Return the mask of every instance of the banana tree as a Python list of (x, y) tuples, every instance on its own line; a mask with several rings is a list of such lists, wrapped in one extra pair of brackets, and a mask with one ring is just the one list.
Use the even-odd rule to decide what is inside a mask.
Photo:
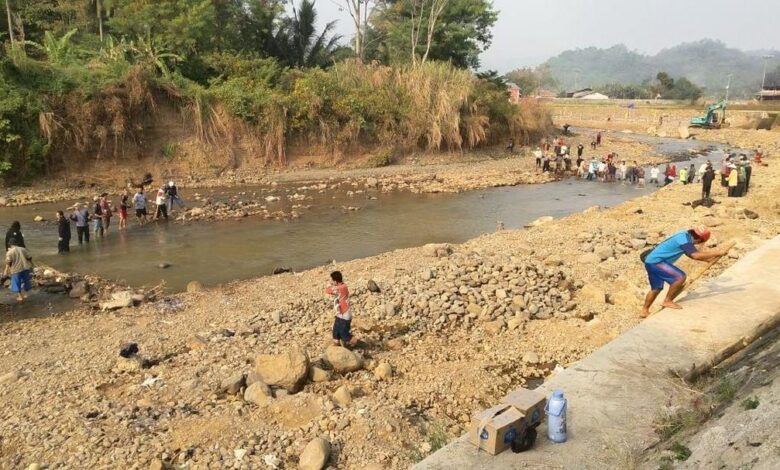
[(168, 60), (175, 62), (183, 60), (179, 55), (165, 51), (164, 47), (161, 45), (147, 33), (146, 37), (139, 36), (136, 43), (132, 42), (129, 45), (129, 49), (137, 61), (150, 63), (154, 66), (166, 77), (170, 77), (171, 72), (168, 66)]
[(65, 65), (72, 62), (76, 58), (78, 51), (76, 47), (71, 43), (71, 38), (77, 31), (77, 29), (73, 29), (58, 38), (50, 31), (46, 31), (44, 37), (42, 44), (31, 41), (25, 41), (25, 44), (31, 46), (44, 52), (49, 62), (59, 65)]

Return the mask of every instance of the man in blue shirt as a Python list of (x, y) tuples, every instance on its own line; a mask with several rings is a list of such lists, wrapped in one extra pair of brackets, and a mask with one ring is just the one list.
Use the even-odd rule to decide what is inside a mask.
[(640, 317), (645, 318), (649, 315), (649, 309), (667, 282), (670, 286), (662, 306), (666, 308), (681, 309), (682, 307), (673, 301), (682, 290), (686, 280), (686, 274), (673, 264), (683, 255), (698, 261), (706, 261), (724, 256), (728, 250), (720, 250), (698, 251), (695, 245), (705, 243), (710, 237), (710, 230), (705, 226), (701, 225), (692, 229), (680, 231), (663, 241), (650, 251), (644, 259), (646, 269), (651, 289), (647, 295)]

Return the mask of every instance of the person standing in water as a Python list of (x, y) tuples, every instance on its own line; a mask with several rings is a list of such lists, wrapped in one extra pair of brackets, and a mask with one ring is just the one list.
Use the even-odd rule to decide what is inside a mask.
[(180, 208), (186, 208), (184, 201), (179, 197), (178, 193), (178, 189), (174, 182), (171, 179), (165, 189), (166, 194), (168, 214), (172, 214), (174, 203)]
[(10, 291), (17, 294), (17, 301), (22, 302), (25, 300), (25, 292), (30, 291), (32, 287), (32, 257), (26, 248), (19, 245), (19, 239), (12, 239), (8, 250), (7, 250), (5, 258), (4, 277), (11, 277)]
[(133, 198), (133, 202), (135, 209), (137, 219), (140, 225), (144, 225), (147, 221), (147, 200), (142, 186), (140, 186), (135, 194)]
[(58, 229), (58, 254), (69, 253), (69, 245), (71, 237), (71, 231), (70, 220), (65, 216), (63, 211), (57, 211)]
[(650, 183), (653, 184), (653, 183), (657, 186), (659, 186), (659, 180), (660, 170), (657, 165), (653, 165), (653, 166), (650, 171)]
[(90, 234), (89, 225), (90, 215), (88, 209), (87, 204), (83, 203), (76, 207), (74, 211), (70, 216), (70, 219), (76, 223), (76, 229), (79, 246), (84, 242), (89, 243), (90, 239)]
[(120, 199), (119, 214), (119, 230), (127, 229), (127, 223), (128, 211), (130, 204), (130, 197), (129, 192), (127, 188), (125, 188), (122, 194)]
[(158, 221), (161, 216), (167, 220), (168, 218), (167, 205), (165, 193), (165, 189), (161, 187), (158, 189), (155, 200), (156, 206), (156, 211), (154, 219)]
[(26, 247), (24, 237), (21, 230), (20, 221), (14, 221), (11, 225), (6, 234), (5, 241), (5, 250), (8, 251), (12, 245), (12, 241), (16, 241), (15, 245), (23, 248)]
[(99, 197), (94, 198), (93, 214), (94, 232), (96, 237), (104, 237), (103, 216), (102, 205)]
[(688, 183), (688, 171), (687, 169), (683, 167), (680, 171), (679, 178), (680, 182), (681, 182), (685, 185), (689, 184)]
[(100, 204), (102, 212), (103, 227), (106, 235), (109, 231), (112, 215), (112, 210), (110, 202), (108, 198), (108, 193), (102, 193), (100, 200)]

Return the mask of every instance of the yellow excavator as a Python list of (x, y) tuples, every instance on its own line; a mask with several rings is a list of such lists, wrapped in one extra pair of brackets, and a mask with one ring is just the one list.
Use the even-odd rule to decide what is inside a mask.
[(720, 102), (709, 105), (706, 109), (706, 114), (694, 117), (690, 121), (690, 127), (705, 128), (719, 128), (723, 126), (725, 122), (727, 103), (724, 99)]

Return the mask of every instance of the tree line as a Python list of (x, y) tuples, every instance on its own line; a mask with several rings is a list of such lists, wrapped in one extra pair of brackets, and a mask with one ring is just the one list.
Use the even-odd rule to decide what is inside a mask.
[[(384, 146), (400, 141), (391, 134), (405, 132), (403, 141), (422, 148), (456, 148), (486, 144), (511, 133), (524, 132), (525, 123), (535, 121), (507, 104), (504, 82), (476, 77), (471, 71), (479, 66), (479, 54), (490, 45), (497, 14), (489, 0), (334, 0), (353, 18), (354, 36), (349, 40), (334, 33), (336, 23), (319, 21), (315, 0), (35, 0), (4, 0), (6, 13), (0, 21), (5, 36), (0, 61), (0, 171), (33, 174), (49, 171), (74, 158), (119, 157), (130, 144), (142, 145), (144, 131), (160, 99), (174, 104), (193, 124), (194, 132), (206, 143), (236, 143), (252, 136), (258, 152), (269, 163), (284, 163), (287, 148), (292, 141), (332, 145), (337, 141), (344, 149), (356, 143)], [(412, 132), (412, 122), (425, 128)], [(422, 89), (404, 80), (417, 80)], [(426, 116), (426, 123), (411, 116)]]

